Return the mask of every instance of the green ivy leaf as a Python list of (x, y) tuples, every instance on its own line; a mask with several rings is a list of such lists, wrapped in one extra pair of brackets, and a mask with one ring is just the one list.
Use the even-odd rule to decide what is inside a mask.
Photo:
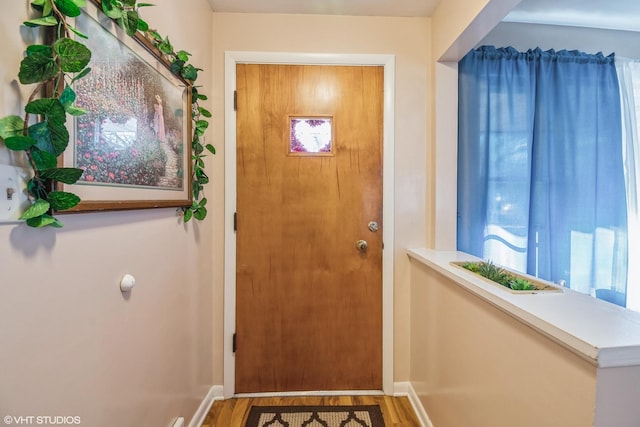
[(52, 11), (51, 0), (35, 0), (31, 2), (31, 6), (36, 10), (40, 12), (42, 16), (46, 16), (50, 15)]
[(36, 140), (35, 147), (56, 157), (55, 151), (51, 141), (51, 134), (48, 126), (48, 122), (42, 121), (30, 126), (28, 129), (28, 135)]
[(57, 165), (57, 160), (56, 156), (46, 151), (40, 149), (34, 146), (30, 150), (32, 157), (37, 169), (39, 170), (55, 168)]
[(53, 50), (47, 46), (38, 47), (42, 45), (34, 45), (27, 49), (27, 56), (21, 61), (19, 73), (19, 81), (23, 84), (28, 84), (37, 83), (51, 79), (58, 73), (59, 68), (53, 57)]
[(180, 75), (182, 71), (184, 68), (185, 62), (181, 60), (177, 59), (171, 63), (171, 67), (170, 67), (172, 72), (177, 75)]
[(44, 179), (51, 179), (67, 184), (74, 184), (81, 177), (84, 172), (82, 169), (74, 168), (52, 168), (40, 172), (40, 177)]
[(62, 228), (63, 224), (56, 218), (52, 216), (47, 214), (42, 215), (29, 219), (28, 218), (26, 222), (28, 226), (36, 228), (41, 228), (47, 226), (51, 226), (57, 228)]
[(20, 216), (19, 220), (25, 220), (38, 217), (46, 213), (50, 208), (50, 203), (43, 199), (38, 199)]
[(158, 32), (154, 30), (150, 30), (149, 33), (149, 34), (155, 41), (156, 42), (162, 42), (162, 37)]
[(89, 37), (85, 34), (79, 30), (77, 28), (70, 25), (68, 25), (68, 28), (75, 34), (80, 37), (84, 39), (88, 39)]
[(187, 80), (193, 81), (197, 80), (197, 78), (198, 70), (202, 70), (189, 64), (185, 66), (182, 72), (182, 77)]
[(60, 191), (53, 191), (48, 194), (48, 200), (54, 210), (59, 211), (66, 210), (76, 206), (80, 201), (80, 197), (72, 193)]
[(60, 63), (60, 67), (64, 72), (75, 73), (83, 71), (89, 63), (91, 59), (91, 51), (84, 44), (68, 38), (60, 38), (54, 44), (54, 50), (59, 55)]
[(188, 208), (184, 211), (184, 215), (183, 219), (185, 223), (189, 222), (192, 217), (193, 213), (191, 209), (189, 208)]
[(134, 7), (136, 2), (136, 0), (122, 0), (124, 5), (130, 7)]
[(117, 6), (113, 0), (102, 0), (102, 7), (103, 11), (109, 18), (114, 19), (120, 19), (122, 16), (122, 10), (119, 8)]
[(208, 121), (204, 120), (197, 120), (195, 124), (197, 129), (207, 129), (209, 125)]
[(69, 142), (69, 134), (67, 129), (64, 124), (59, 124), (52, 121), (46, 120), (33, 125), (28, 128), (28, 135), (37, 140), (35, 146), (57, 157), (65, 151)]
[(49, 15), (51, 16), (46, 16), (41, 18), (37, 18), (30, 20), (24, 22), (24, 25), (29, 27), (46, 26), (55, 26), (58, 24), (58, 20), (53, 16)]
[(212, 116), (211, 112), (206, 109), (202, 107), (198, 107), (198, 112), (203, 116), (207, 118), (211, 118)]
[(149, 26), (147, 22), (140, 18), (138, 20), (138, 27), (137, 29), (142, 32), (145, 32), (149, 30)]
[(74, 103), (76, 98), (76, 94), (75, 92), (70, 86), (66, 86), (59, 98), (60, 103), (64, 105), (69, 104), (69, 105)]
[(29, 102), (25, 107), (25, 111), (30, 114), (37, 114), (46, 116), (47, 120), (51, 120), (60, 123), (65, 123), (66, 117), (64, 107), (58, 98), (42, 98)]
[(76, 17), (80, 15), (81, 11), (80, 9), (73, 0), (54, 0), (55, 3), (60, 12), (67, 16), (72, 17)]
[(21, 151), (26, 150), (33, 146), (37, 141), (33, 138), (27, 136), (23, 136), (17, 135), (19, 136), (11, 136), (4, 139), (5, 144), (8, 149), (15, 151)]
[(22, 118), (18, 116), (13, 115), (0, 118), (0, 139), (5, 139), (12, 136), (16, 136), (22, 134), (24, 126), (24, 122)]
[(205, 185), (209, 183), (209, 179), (208, 176), (204, 175), (198, 178), (198, 183), (204, 185)]
[(62, 104), (63, 104), (65, 111), (69, 114), (74, 116), (78, 116), (86, 114), (87, 110), (74, 106), (73, 104), (76, 98), (76, 94), (70, 86), (66, 86), (61, 95), (59, 99)]
[(206, 131), (209, 126), (209, 122), (205, 120), (197, 120), (196, 123), (196, 127), (195, 132), (196, 136), (200, 137), (200, 136), (204, 135)]
[(33, 56), (31, 55), (41, 54), (52, 58), (53, 56), (53, 49), (51, 46), (47, 45), (29, 45), (26, 49), (27, 56)]
[(44, 184), (44, 181), (39, 178), (34, 177), (30, 179), (27, 183), (27, 190), (29, 194), (36, 198), (46, 198), (47, 193), (47, 189)]
[(202, 198), (198, 204), (200, 207), (204, 207), (207, 203), (207, 199), (205, 198), (203, 198), (203, 200)]
[(86, 0), (72, 0), (76, 6), (78, 6), (80, 8), (86, 7)]
[(72, 79), (70, 84), (72, 84), (76, 81), (84, 77), (90, 73), (91, 72), (91, 68), (89, 67), (87, 67), (79, 73)]
[(194, 199), (198, 199), (199, 197), (200, 191), (202, 190), (202, 186), (200, 183), (195, 180), (194, 180), (192, 184), (192, 191)]
[(119, 24), (125, 31), (129, 36), (134, 36), (138, 28), (139, 17), (137, 12), (129, 10), (124, 13), (118, 20)]
[(178, 52), (177, 51), (176, 56), (177, 58), (184, 62), (188, 62), (189, 58), (191, 55), (189, 52), (182, 50)]
[(52, 0), (45, 0), (43, 1), (42, 10), (42, 16), (44, 17), (49, 16), (53, 14), (53, 5)]
[(55, 98), (43, 98), (31, 102), (25, 107), (25, 111), (31, 114), (40, 114), (45, 116), (45, 120), (29, 128), (29, 135), (37, 139), (37, 146), (41, 149), (57, 156), (63, 153), (69, 142), (69, 134), (65, 125), (66, 117), (65, 109), (59, 99)]
[(51, 144), (54, 150), (54, 154), (57, 156), (61, 155), (66, 149), (69, 143), (69, 134), (68, 130), (64, 124), (60, 124), (50, 120), (46, 122), (51, 136)]
[(157, 46), (157, 47), (162, 53), (166, 54), (170, 54), (174, 51), (173, 47), (170, 42), (168, 37), (164, 39), (163, 40), (160, 36), (160, 42)]
[(216, 150), (214, 146), (212, 144), (208, 144), (205, 146), (208, 151), (215, 155), (216, 154)]
[(200, 207), (196, 209), (195, 210), (193, 214), (194, 218), (201, 221), (202, 220), (207, 216), (207, 209), (204, 207)]
[(65, 106), (65, 109), (67, 113), (73, 116), (81, 116), (87, 114), (87, 110), (85, 109), (80, 108), (76, 106), (71, 105), (69, 106)]
[(147, 3), (140, 3), (136, 6), (139, 7), (146, 7), (155, 6), (155, 4)]

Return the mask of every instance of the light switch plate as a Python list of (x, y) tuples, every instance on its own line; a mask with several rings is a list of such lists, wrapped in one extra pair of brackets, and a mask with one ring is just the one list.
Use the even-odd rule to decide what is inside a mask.
[(0, 164), (0, 223), (13, 223), (17, 222), (20, 216), (30, 205), (26, 188), (27, 183), (31, 176), (30, 170), (22, 167)]

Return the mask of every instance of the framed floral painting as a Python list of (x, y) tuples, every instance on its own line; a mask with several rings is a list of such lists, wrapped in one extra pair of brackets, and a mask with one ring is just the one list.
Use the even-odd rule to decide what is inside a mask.
[(89, 74), (73, 83), (77, 107), (84, 109), (86, 114), (74, 117), (70, 126), (70, 145), (63, 157), (64, 166), (79, 168), (84, 171), (80, 179), (73, 185), (57, 183), (60, 188), (77, 194), (82, 200), (74, 210), (78, 211), (190, 206), (192, 198), (191, 183), (191, 152), (190, 147), (191, 125), (191, 102), (187, 83), (171, 72), (170, 65), (146, 39), (129, 36), (109, 18), (92, 2), (88, 2), (86, 9), (75, 21), (75, 27), (89, 38), (82, 41), (92, 52)]

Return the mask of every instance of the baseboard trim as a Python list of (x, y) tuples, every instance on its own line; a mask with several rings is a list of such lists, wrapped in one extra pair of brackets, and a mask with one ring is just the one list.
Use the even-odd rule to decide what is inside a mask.
[[(415, 390), (410, 382), (395, 382), (393, 396), (407, 396), (415, 412), (422, 427), (434, 427)], [(383, 394), (381, 391), (359, 391), (319, 391), (297, 392), (269, 393), (247, 393), (237, 394), (233, 397), (262, 397), (307, 396), (372, 395)], [(223, 385), (212, 386), (196, 411), (189, 424), (189, 427), (200, 427), (207, 415), (214, 401), (224, 399)]]
[(223, 386), (219, 385), (213, 385), (209, 390), (207, 394), (202, 401), (192, 418), (189, 424), (189, 427), (200, 427), (204, 421), (212, 405), (215, 400), (221, 400), (224, 398), (223, 393)]
[(410, 383), (408, 382), (395, 382), (394, 384), (394, 388), (393, 395), (396, 396), (407, 396), (409, 395), (409, 391)]
[(407, 396), (417, 416), (419, 421), (423, 427), (434, 427), (430, 419), (415, 390), (410, 382), (395, 382), (394, 385), (394, 396)]
[(283, 392), (250, 393), (238, 393), (234, 395), (234, 397), (241, 398), (275, 397), (320, 396), (347, 396), (351, 395), (356, 396), (360, 395), (364, 396), (369, 395), (385, 395), (381, 390), (348, 390), (344, 391), (340, 390), (341, 391), (305, 391)]

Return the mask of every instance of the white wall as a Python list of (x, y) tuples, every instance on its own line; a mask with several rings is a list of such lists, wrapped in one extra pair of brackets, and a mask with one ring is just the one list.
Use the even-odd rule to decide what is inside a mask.
[(451, 250), (456, 248), (457, 195), (457, 62), (509, 12), (521, 0), (448, 0), (440, 3), (432, 16), (431, 39), (430, 83), (431, 87), (429, 125), (428, 154), (426, 166), (427, 170), (427, 239), (428, 247), (443, 250)]
[[(64, 229), (33, 230), (23, 225), (0, 225), (0, 416), (80, 416), (84, 426), (169, 426), (177, 415), (190, 418), (211, 386), (223, 376), (214, 370), (212, 358), (219, 341), (213, 341), (213, 288), (221, 286), (222, 259), (212, 260), (213, 246), (221, 243), (221, 239), (212, 242), (223, 211), (212, 202), (210, 216), (205, 222), (183, 225), (173, 209), (64, 215)], [(207, 70), (199, 80), (205, 93), (211, 93), (211, 11), (207, 0), (156, 0), (156, 7), (143, 10), (143, 17), (163, 34), (168, 34), (175, 47), (192, 52), (194, 64)], [(3, 59), (0, 65), (0, 115), (20, 114), (28, 91), (18, 89), (15, 80), (25, 45), (34, 42), (34, 34), (20, 25), (30, 14), (29, 1), (5, 2), (0, 19), (0, 53)], [(124, 298), (117, 287), (124, 272), (136, 276), (137, 284), (129, 298)], [(221, 193), (222, 185), (214, 181), (207, 194)], [(13, 160), (5, 153), (0, 158), (4, 163)]]
[(640, 398), (640, 367), (636, 366), (629, 366), (627, 367), (605, 368), (598, 369), (597, 376), (597, 383), (595, 417), (595, 427), (601, 427), (615, 426), (618, 427), (636, 427), (640, 419), (640, 407), (637, 402)]

